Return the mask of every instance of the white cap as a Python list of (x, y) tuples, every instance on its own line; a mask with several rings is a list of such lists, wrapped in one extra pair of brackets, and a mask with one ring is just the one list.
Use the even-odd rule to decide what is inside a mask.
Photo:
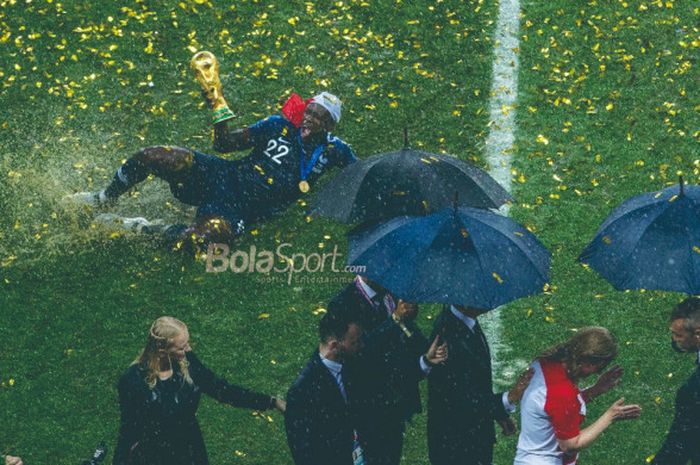
[(331, 115), (335, 123), (339, 123), (341, 116), (341, 111), (342, 103), (339, 98), (334, 95), (324, 91), (317, 95), (312, 98), (313, 103), (317, 103), (326, 109)]

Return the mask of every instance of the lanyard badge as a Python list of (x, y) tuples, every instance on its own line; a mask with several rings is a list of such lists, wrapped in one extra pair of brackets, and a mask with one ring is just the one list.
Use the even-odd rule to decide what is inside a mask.
[(365, 465), (365, 462), (362, 448), (361, 448), (357, 432), (354, 432), (352, 456), (353, 460), (353, 465)]

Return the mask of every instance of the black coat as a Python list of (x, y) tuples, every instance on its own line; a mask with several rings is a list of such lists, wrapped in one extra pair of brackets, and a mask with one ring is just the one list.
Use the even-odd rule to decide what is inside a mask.
[(432, 338), (440, 333), (442, 342), (448, 344), (449, 357), (445, 364), (434, 367), (428, 377), (428, 441), (430, 461), (434, 464), (460, 464), (485, 463), (492, 454), (495, 441), (495, 429), (494, 420), (506, 419), (508, 415), (502, 403), (502, 393), (493, 394), (491, 362), (489, 350), (480, 337), (471, 330), (451, 312), (447, 305), (435, 322)]
[(413, 335), (409, 338), (396, 323), (389, 317), (381, 298), (374, 302), (369, 302), (364, 294), (359, 291), (354, 283), (350, 283), (335, 296), (329, 304), (330, 311), (355, 311), (360, 317), (365, 333), (365, 348), (351, 363), (357, 376), (355, 394), (360, 425), (366, 443), (365, 454), (368, 464), (398, 464), (400, 457), (406, 420), (421, 410), (419, 382), (424, 376), (418, 358), (427, 351), (429, 343), (411, 321), (406, 323)]
[(232, 385), (217, 376), (200, 362), (193, 352), (188, 352), (187, 357), (192, 385), (185, 383), (178, 364), (174, 364), (172, 377), (165, 381), (158, 380), (154, 388), (150, 389), (146, 382), (147, 370), (138, 364), (132, 365), (119, 380), (118, 387), (121, 416), (119, 435), (113, 461), (113, 465), (125, 465), (135, 462), (147, 463), (151, 465), (207, 465), (208, 461), (203, 438), (195, 416), (202, 392), (222, 402), (238, 407), (265, 410), (272, 407), (272, 397)]
[[(365, 334), (364, 338), (365, 346), (362, 352), (352, 363), (356, 365), (359, 377), (356, 393), (360, 398), (360, 403), (369, 404), (374, 417), (383, 418), (387, 416), (403, 424), (407, 420), (414, 414), (421, 412), (421, 406), (418, 382), (425, 377), (420, 366), (419, 357), (427, 351), (430, 344), (413, 322), (404, 323), (412, 334), (409, 338), (388, 314), (383, 303), (370, 303), (363, 294), (359, 292), (354, 283), (350, 283), (332, 299), (329, 308), (333, 310), (355, 311), (359, 314)], [(380, 412), (375, 409), (385, 410)]]
[(700, 465), (700, 366), (695, 371), (681, 388), (677, 391), (675, 406), (675, 416), (667, 436), (661, 450), (657, 453), (653, 462), (654, 465), (684, 465), (689, 462), (693, 465)]
[(354, 432), (358, 428), (353, 407), (353, 375), (348, 371), (343, 369), (343, 382), (348, 398), (346, 402), (334, 377), (322, 362), (317, 350), (289, 390), (287, 396), (287, 407), (285, 415), (285, 423), (288, 444), (296, 465), (353, 465), (352, 454)]

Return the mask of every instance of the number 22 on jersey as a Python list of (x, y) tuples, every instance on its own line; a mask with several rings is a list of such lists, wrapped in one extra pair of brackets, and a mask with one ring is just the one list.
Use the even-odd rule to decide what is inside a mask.
[(290, 142), (286, 140), (282, 137), (276, 139), (272, 139), (268, 140), (267, 147), (264, 151), (265, 155), (269, 157), (276, 163), (281, 165), (282, 163), (281, 159), (289, 153), (290, 149)]

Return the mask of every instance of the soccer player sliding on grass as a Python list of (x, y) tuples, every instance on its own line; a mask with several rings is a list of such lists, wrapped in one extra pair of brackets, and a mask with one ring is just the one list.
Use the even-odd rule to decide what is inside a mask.
[(221, 153), (250, 149), (250, 154), (242, 159), (231, 161), (185, 148), (170, 146), (154, 146), (138, 150), (119, 168), (110, 184), (98, 192), (79, 192), (67, 197), (76, 203), (100, 207), (109, 206), (132, 187), (153, 175), (168, 182), (173, 195), (184, 203), (198, 207), (194, 221), (188, 225), (165, 225), (152, 223), (143, 218), (124, 218), (111, 214), (100, 214), (96, 219), (102, 222), (112, 222), (125, 229), (147, 232), (160, 232), (175, 244), (200, 248), (211, 242), (228, 243), (243, 232), (250, 223), (267, 218), (284, 209), (308, 191), (322, 173), (335, 166), (344, 166), (357, 160), (350, 146), (330, 133), (341, 119), (341, 100), (325, 91), (307, 101), (290, 99), (280, 115), (273, 115), (245, 128), (230, 131), (226, 122), (234, 116), (223, 98), (216, 59), (210, 52), (198, 52), (191, 62), (204, 89), (204, 94), (214, 111), (214, 149)]

